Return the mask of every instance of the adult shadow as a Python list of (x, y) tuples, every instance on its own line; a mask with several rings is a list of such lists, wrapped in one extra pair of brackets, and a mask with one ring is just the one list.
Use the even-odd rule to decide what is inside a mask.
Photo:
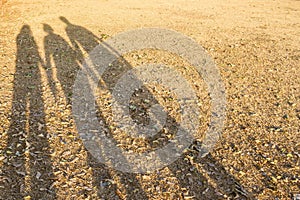
[[(191, 162), (186, 162), (187, 153), (168, 166), (178, 180), (180, 187), (187, 188), (193, 193), (194, 199), (221, 199), (220, 192), (230, 198), (234, 198), (247, 199), (247, 192), (242, 189), (239, 193), (236, 185), (239, 185), (238, 181), (234, 179), (234, 177), (227, 173), (223, 166), (221, 165), (211, 156), (201, 159), (196, 159), (196, 162), (208, 167), (208, 171), (209, 177), (205, 176), (202, 171), (196, 169)], [(97, 186), (99, 198), (110, 199), (115, 199), (124, 198), (121, 196), (116, 194), (120, 193), (116, 185), (110, 183), (113, 176), (118, 176), (118, 178), (125, 189), (126, 199), (148, 199), (140, 184), (135, 174), (129, 173), (125, 173), (111, 169), (100, 163), (93, 157), (89, 153), (89, 164), (93, 169), (94, 181), (94, 185)], [(67, 24), (66, 31), (69, 38), (78, 58), (83, 59), (85, 53), (88, 53), (98, 45), (105, 45), (103, 46), (107, 54), (113, 55), (114, 50), (103, 43), (100, 44), (101, 40), (90, 31), (81, 26), (75, 25), (70, 22), (64, 17), (60, 17), (61, 20)], [(110, 92), (111, 92), (119, 78), (133, 67), (125, 60), (121, 56), (115, 55), (116, 59), (119, 58), (116, 62), (111, 65), (102, 75), (103, 81)], [(132, 117), (134, 118), (140, 114), (144, 115), (145, 120), (148, 116), (143, 112), (153, 105), (159, 103), (146, 87), (142, 87), (137, 93), (140, 92), (139, 97), (150, 99), (150, 103), (147, 105), (136, 106), (137, 110), (145, 110), (138, 113), (132, 109), (131, 111)], [(114, 143), (120, 142), (112, 136), (113, 129), (106, 120), (105, 114), (98, 111), (98, 117), (103, 123), (107, 131), (107, 134)], [(168, 116), (167, 118), (169, 127), (178, 127), (178, 125), (172, 117)], [(158, 133), (155, 137), (146, 139), (151, 147), (158, 147), (151, 143), (152, 140), (162, 136), (162, 133)], [(193, 169), (192, 177), (187, 177), (191, 169)], [(214, 180), (215, 184), (212, 184), (208, 179)], [(137, 122), (143, 120), (136, 118)], [(69, 83), (74, 84), (74, 79)], [(173, 132), (176, 132), (177, 128), (174, 128)], [(214, 166), (214, 168), (209, 168), (209, 166)], [(104, 154), (110, 152), (105, 152), (104, 148)], [(161, 144), (168, 141), (163, 141)]]
[(180, 185), (188, 190), (188, 195), (193, 197), (193, 199), (234, 199), (243, 200), (254, 199), (253, 195), (246, 190), (232, 175), (225, 170), (225, 169), (210, 153), (203, 158), (198, 156), (197, 148), (194, 148), (194, 145), (197, 146), (200, 144), (194, 143), (189, 149), (189, 151), (184, 154), (176, 161), (167, 167), (175, 174)]
[[(186, 195), (182, 193), (178, 198), (183, 199), (187, 198), (198, 199), (222, 199), (226, 198), (231, 199), (253, 199), (252, 195), (241, 185), (237, 179), (225, 170), (225, 168), (210, 154), (203, 158), (199, 158), (199, 148), (201, 148), (201, 142), (195, 141), (188, 149), (188, 151), (181, 156), (175, 161), (166, 167), (177, 178), (180, 188), (185, 188), (190, 193)], [(138, 124), (142, 121), (146, 122), (148, 117), (146, 111), (153, 105), (158, 103), (155, 97), (144, 85), (140, 89), (133, 93), (130, 103), (134, 103), (134, 109), (129, 109), (131, 116)], [(129, 70), (133, 67), (123, 59), (119, 59), (119, 60), (111, 64), (108, 70), (103, 73), (102, 78), (105, 85), (110, 92), (111, 93), (119, 79)], [(155, 136), (145, 138), (148, 145), (153, 149), (159, 148), (168, 143), (168, 138), (164, 137), (163, 131), (159, 131)], [(167, 115), (165, 127), (173, 137), (176, 133), (180, 125), (169, 115)], [(108, 124), (104, 122), (106, 129), (113, 132)], [(147, 105), (143, 104), (144, 98), (149, 101)], [(140, 199), (133, 195), (128, 199)], [(98, 117), (105, 120), (105, 116), (98, 115)], [(161, 144), (156, 143), (157, 139), (160, 139)], [(115, 140), (112, 138), (113, 142), (121, 142)], [(134, 139), (127, 136), (132, 140)]]
[(39, 67), (43, 63), (38, 52), (38, 48), (33, 36), (29, 25), (24, 25), (21, 29), (16, 39), (17, 46), (16, 59), (16, 70), (14, 75), (13, 88), (13, 95), (9, 129), (7, 133), (7, 145), (3, 152), (5, 157), (1, 172), (4, 178), (1, 184), (1, 197), (4, 199), (22, 199), (26, 196), (30, 196), (33, 199), (55, 199), (56, 196), (52, 168), (52, 164), (50, 156), (50, 149), (47, 137), (47, 133), (44, 112), (45, 108), (42, 96), (41, 74)]
[(65, 23), (67, 26), (65, 30), (68, 36), (73, 47), (81, 61), (83, 61), (84, 55), (83, 56), (84, 52), (81, 49), (81, 48), (87, 53), (91, 52), (102, 40), (87, 29), (81, 26), (73, 24), (68, 20), (64, 17), (62, 16), (60, 17), (59, 17), (61, 21)]

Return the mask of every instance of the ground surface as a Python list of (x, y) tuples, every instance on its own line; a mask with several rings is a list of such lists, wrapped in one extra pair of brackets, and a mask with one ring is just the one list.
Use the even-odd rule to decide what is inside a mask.
[[(81, 0), (65, 1), (60, 0), (46, 1), (32, 1), (10, 0), (3, 5), (0, 26), (0, 199), (181, 199), (296, 199), (296, 194), (300, 194), (300, 76), (299, 62), (300, 58), (300, 1), (292, 0), (278, 1), (265, 0), (185, 1), (181, 0), (165, 1), (159, 0), (147, 1)], [(226, 88), (227, 102), (227, 118), (222, 137), (209, 155), (204, 158), (198, 158), (196, 149), (192, 147), (179, 159), (167, 167), (149, 174), (137, 174), (123, 173), (99, 163), (86, 150), (77, 134), (71, 111), (70, 100), (74, 79), (84, 57), (100, 42), (108, 37), (123, 31), (143, 27), (155, 27), (173, 29), (193, 38), (206, 49), (219, 68)], [(196, 94), (203, 100), (200, 133), (204, 131), (209, 117), (209, 100), (203, 83), (194, 75), (188, 64), (171, 54), (146, 50), (126, 55), (112, 66), (134, 67), (139, 64), (162, 62), (176, 67), (189, 77), (195, 88), (203, 88)], [(99, 106), (103, 108), (100, 113), (108, 125), (108, 133), (113, 130), (110, 120), (105, 92), (98, 100)], [(108, 88), (120, 73), (116, 67), (110, 72), (105, 74), (104, 80)], [(133, 140), (122, 142), (125, 137), (113, 135), (118, 143), (126, 149), (132, 148)], [(137, 121), (146, 120), (144, 114), (133, 109), (132, 113)], [(147, 106), (137, 98), (132, 100), (132, 104), (143, 109)], [(155, 91), (136, 91), (145, 99)], [(138, 141), (133, 143), (147, 149), (146, 144)], [(164, 92), (162, 98), (171, 98)], [(171, 106), (170, 102), (164, 102), (166, 107)], [(159, 145), (164, 145), (166, 136)]]

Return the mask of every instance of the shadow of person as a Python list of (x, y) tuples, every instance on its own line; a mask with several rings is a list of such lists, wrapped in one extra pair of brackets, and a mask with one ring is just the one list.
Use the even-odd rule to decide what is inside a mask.
[(53, 185), (53, 181), (52, 164), (50, 156), (49, 147), (45, 122), (44, 104), (42, 96), (41, 77), (39, 66), (41, 65), (41, 59), (38, 52), (38, 48), (31, 31), (29, 25), (24, 25), (21, 30), (16, 39), (17, 46), (16, 59), (16, 70), (14, 75), (13, 98), (12, 103), (10, 125), (7, 136), (7, 145), (4, 151), (5, 158), (2, 171), (5, 177), (3, 185), (5, 190), (0, 192), (3, 199), (22, 199), (26, 196), (30, 196), (33, 199), (54, 199), (56, 195)]
[[(136, 179), (135, 175), (131, 174), (132, 175), (127, 174), (119, 173), (114, 170), (108, 168), (104, 165), (100, 163), (88, 152), (88, 164), (92, 167), (93, 171), (94, 183), (98, 190), (98, 197), (106, 199), (121, 199), (118, 195), (117, 189), (116, 185), (111, 185), (107, 180), (113, 179), (114, 174), (118, 174), (121, 184), (126, 185), (126, 188), (124, 192), (127, 196), (132, 197), (139, 199), (148, 199), (141, 187)], [(64, 17), (59, 18), (67, 25), (66, 32), (71, 42), (73, 48), (76, 53), (76, 58), (77, 62), (82, 63), (84, 58), (84, 55), (88, 53), (93, 50), (96, 46), (100, 45), (101, 39), (99, 38), (87, 29), (81, 26), (72, 24)], [(63, 70), (59, 70), (60, 66), (56, 66), (57, 70), (57, 76), (59, 80), (67, 80), (67, 73), (64, 73)], [(58, 40), (57, 36), (53, 37), (53, 31), (47, 31), (49, 35), (47, 37)], [(75, 80), (73, 79), (68, 79), (68, 84), (73, 85)], [(112, 53), (113, 49), (106, 48), (108, 54), (115, 55)], [(127, 179), (129, 176), (132, 181), (133, 179), (133, 184), (128, 184)], [(73, 72), (77, 73), (77, 68), (73, 68)], [(73, 88), (68, 87), (69, 92), (71, 92)], [(137, 190), (140, 192), (137, 194), (133, 194)], [(103, 119), (103, 116), (98, 116)], [(54, 47), (58, 45), (57, 43)]]
[[(217, 189), (228, 196), (233, 196), (231, 188), (222, 185), (218, 185), (219, 177), (223, 182), (227, 182), (232, 178), (229, 173), (228, 175), (222, 166), (217, 163), (211, 156), (207, 159), (197, 160), (197, 162), (202, 164), (211, 163), (216, 166), (213, 173), (220, 174), (218, 178), (213, 175), (210, 177), (205, 176), (202, 171), (194, 170), (193, 177), (189, 177), (190, 169), (194, 168), (192, 164), (185, 162), (186, 155), (184, 155), (168, 167), (178, 180), (179, 184), (181, 188), (188, 188), (193, 191), (196, 199), (220, 199)], [(147, 195), (140, 184), (136, 175), (131, 173), (126, 173), (111, 169), (100, 163), (88, 152), (89, 165), (93, 168), (94, 184), (98, 190), (98, 197), (106, 199), (120, 199), (116, 194), (118, 190), (129, 199), (148, 199)], [(103, 86), (99, 83), (98, 87), (106, 87), (109, 92), (112, 93), (113, 88), (120, 78), (129, 70), (133, 68), (130, 64), (119, 55), (112, 54), (115, 51), (105, 44), (98, 44), (102, 41), (91, 32), (83, 27), (72, 24), (64, 17), (60, 17), (61, 20), (67, 24), (66, 31), (77, 55), (77, 59), (83, 59), (84, 53), (88, 53), (98, 45), (103, 45), (103, 51), (108, 51), (103, 54), (119, 56), (121, 57), (102, 73)], [(98, 107), (97, 112), (97, 118), (104, 124), (107, 135), (113, 143), (122, 143), (113, 137), (113, 131), (108, 120), (104, 113)], [(143, 99), (150, 99), (153, 104), (157, 103), (156, 99), (146, 87), (142, 87), (143, 93), (136, 95)], [(144, 116), (144, 111), (148, 109), (149, 105), (144, 108), (143, 105), (135, 105), (137, 110), (145, 110), (139, 113), (135, 112), (131, 112), (131, 117), (133, 118), (140, 115)], [(116, 176), (123, 188), (118, 188), (108, 180), (113, 178)], [(175, 120), (168, 116), (169, 122), (166, 124), (170, 127), (178, 127)], [(104, 155), (108, 155), (110, 152), (106, 149), (102, 149)], [(208, 178), (217, 182), (214, 186), (209, 182)], [(152, 148), (153, 146), (151, 141), (147, 141)], [(157, 137), (163, 138), (160, 132)], [(137, 102), (139, 101), (135, 101), (133, 96), (132, 101)], [(143, 121), (137, 118), (136, 121)], [(174, 128), (174, 133), (178, 129)], [(236, 182), (233, 178), (232, 183)], [(101, 107), (99, 104), (95, 106)], [(153, 140), (157, 138), (149, 138)], [(75, 82), (72, 79), (72, 84)]]
[[(170, 175), (175, 177), (182, 189), (189, 191), (188, 195), (181, 193), (177, 194), (176, 199), (187, 199), (193, 197), (193, 199), (223, 199), (224, 196), (237, 199), (249, 199), (246, 191), (242, 189), (238, 190), (235, 186), (240, 184), (234, 178), (234, 177), (227, 173), (223, 166), (218, 163), (210, 154), (204, 158), (200, 159), (197, 158), (199, 152), (195, 151), (192, 151), (194, 145), (187, 149), (191, 149), (191, 150), (179, 157), (177, 160), (165, 167), (169, 169), (171, 173)], [(158, 103), (154, 95), (145, 87), (143, 86), (132, 95), (131, 100), (134, 104), (134, 111), (129, 114), (137, 122), (144, 120), (144, 122), (146, 113), (144, 113), (149, 105), (145, 107), (137, 100), (141, 99), (145, 99), (149, 100), (149, 103)], [(107, 70), (103, 73), (102, 78), (107, 88), (111, 93), (117, 81), (121, 78), (124, 73), (132, 68), (129, 63), (121, 59), (111, 64), (109, 70)], [(141, 188), (135, 188), (134, 184), (128, 181), (137, 175), (134, 174), (117, 171), (117, 174), (124, 185), (128, 185), (135, 189), (126, 193), (129, 199), (142, 199), (138, 194), (143, 193)], [(164, 137), (160, 130), (155, 136), (146, 138), (148, 145), (153, 149), (160, 147), (154, 141), (160, 140), (162, 143), (167, 142), (167, 138)], [(169, 134), (175, 135), (178, 130), (179, 124), (172, 117), (167, 115), (165, 127), (169, 130)], [(113, 134), (109, 124), (105, 121), (107, 117), (106, 117), (99, 112), (98, 117), (99, 119), (103, 119), (103, 123), (109, 132), (105, 135)], [(195, 165), (204, 166), (205, 169), (201, 171), (195, 167)], [(194, 163), (188, 161), (189, 156), (195, 158)], [(112, 141), (116, 143), (120, 142), (111, 137)], [(154, 177), (156, 176), (155, 172), (149, 173)], [(134, 139), (127, 135), (126, 139)], [(142, 120), (138, 119), (139, 116), (142, 116)], [(104, 154), (107, 153), (104, 149)], [(165, 187), (162, 184), (161, 187)]]
[(254, 199), (250, 193), (244, 189), (242, 185), (229, 173), (225, 169), (211, 154), (209, 154), (203, 158), (198, 158), (198, 152), (191, 147), (189, 152), (183, 155), (176, 161), (167, 167), (175, 174), (178, 181), (181, 187), (185, 188), (189, 191), (189, 195), (193, 196), (196, 199), (236, 199), (243, 200)]
[[(232, 189), (218, 184), (215, 186), (209, 182), (208, 178), (217, 182), (219, 177), (206, 177), (202, 171), (194, 170), (194, 177), (188, 177), (193, 166), (191, 163), (185, 162), (185, 156), (183, 156), (168, 167), (178, 180), (180, 187), (187, 188), (194, 192), (193, 196), (197, 199), (220, 199), (217, 189), (228, 196), (232, 196)], [(96, 159), (89, 154), (89, 163), (93, 170), (95, 182), (93, 183), (97, 186), (100, 198), (118, 199), (111, 191), (115, 191), (118, 189), (114, 186), (110, 186), (110, 183), (105, 181), (109, 179), (113, 176), (117, 176), (119, 180), (125, 189), (122, 189), (128, 199), (148, 199), (147, 195), (143, 190), (136, 175), (131, 173), (126, 173), (119, 171), (110, 169), (113, 173), (109, 172), (109, 170), (105, 165), (98, 163)], [(63, 17), (59, 18), (68, 25), (66, 29), (68, 35), (72, 43), (79, 55), (85, 54), (80, 49), (89, 53), (92, 49), (98, 45), (97, 37), (92, 34), (91, 32), (80, 26), (74, 25), (69, 22)], [(128, 62), (119, 55), (115, 55), (115, 57), (120, 56), (115, 62), (111, 63), (110, 67), (105, 70), (101, 76), (103, 83), (97, 86), (105, 88), (112, 94), (114, 87), (118, 81), (125, 73), (133, 68)], [(158, 102), (148, 89), (145, 87), (141, 88), (142, 93), (135, 93), (131, 99), (134, 102), (138, 104), (134, 105), (135, 109), (142, 112), (131, 112), (131, 117), (137, 122), (147, 121), (147, 117), (145, 112), (148, 109), (150, 104), (157, 104)], [(105, 127), (107, 137), (109, 137), (114, 144), (122, 143), (113, 136), (113, 131), (104, 113), (101, 112), (100, 105), (98, 105), (97, 113), (98, 120), (100, 120)], [(215, 160), (210, 157), (210, 159), (203, 159), (206, 161), (218, 166), (214, 173), (218, 173), (218, 169), (222, 171), (222, 175), (220, 175), (224, 182), (228, 181), (231, 177)], [(174, 119), (170, 116), (168, 116), (166, 126), (170, 131), (176, 133), (178, 125)], [(161, 146), (166, 139), (160, 131), (155, 137), (146, 139), (146, 141), (150, 146), (155, 148), (157, 143), (152, 142), (156, 139), (162, 139)], [(114, 55), (114, 50), (105, 43), (101, 43), (102, 46), (101, 51), (104, 55)], [(140, 102), (134, 97), (135, 95), (139, 97), (138, 99), (147, 99), (151, 102), (145, 108), (142, 102), (140, 106), (137, 102)], [(102, 149), (104, 157), (110, 153), (107, 149)], [(136, 118), (136, 116), (146, 116), (142, 119)], [(125, 139), (134, 140), (130, 136)], [(88, 35), (85, 39), (82, 35)], [(91, 38), (90, 44), (87, 38)], [(197, 161), (202, 164), (203, 160)], [(91, 60), (92, 64), (97, 62)]]
[[(57, 93), (61, 88), (64, 93), (64, 95), (68, 103), (70, 100), (72, 88), (76, 73), (79, 68), (76, 53), (64, 38), (59, 35), (54, 33), (52, 27), (47, 24), (43, 24), (43, 29), (48, 35), (44, 37), (45, 60), (46, 62), (44, 67), (47, 69), (48, 80), (53, 94), (57, 99)], [(60, 83), (60, 89), (56, 82)], [(53, 60), (53, 65), (51, 64), (51, 60)]]
[(85, 28), (81, 26), (72, 24), (66, 18), (62, 16), (59, 16), (60, 20), (64, 22), (67, 26), (65, 30), (70, 40), (73, 47), (78, 54), (78, 56), (82, 59), (84, 58), (83, 53), (80, 48), (81, 47), (84, 51), (88, 53), (94, 49), (101, 41), (101, 39), (92, 33), (92, 32)]

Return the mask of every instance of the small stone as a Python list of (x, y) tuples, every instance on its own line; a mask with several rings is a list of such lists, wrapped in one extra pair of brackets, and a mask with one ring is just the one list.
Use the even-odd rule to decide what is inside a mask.
[(25, 195), (24, 200), (31, 200), (31, 196), (26, 196)]
[(246, 174), (245, 172), (241, 171), (239, 171), (240, 175), (243, 176)]
[(272, 176), (273, 177), (271, 177), (273, 182), (276, 183), (278, 182), (276, 178)]
[(38, 180), (41, 176), (41, 173), (39, 172), (37, 172), (36, 177)]

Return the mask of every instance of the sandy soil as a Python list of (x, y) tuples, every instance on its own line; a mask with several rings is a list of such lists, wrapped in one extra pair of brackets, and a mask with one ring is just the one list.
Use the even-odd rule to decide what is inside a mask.
[[(120, 1), (112, 0), (64, 1), (60, 0), (42, 1), (34, 0), (30, 1), (10, 0), (0, 7), (2, 14), (0, 24), (0, 199), (150, 199), (299, 199), (300, 189), (300, 70), (299, 66), (300, 54), (300, 0), (268, 0), (264, 1), (254, 0), (239, 1), (235, 0), (213, 1), (193, 0), (189, 1), (177, 0), (168, 1), (156, 0), (143, 2), (136, 0)], [(143, 27), (156, 27), (176, 30), (192, 38), (204, 47), (219, 67), (226, 88), (227, 104), (227, 118), (222, 137), (212, 152), (204, 158), (197, 157), (197, 151), (193, 146), (179, 159), (167, 167), (149, 174), (136, 174), (124, 173), (105, 166), (92, 157), (84, 147), (76, 130), (71, 110), (72, 87), (76, 73), (80, 68), (81, 62), (88, 52), (102, 41), (120, 32)], [(114, 66), (125, 65), (129, 68), (141, 63), (154, 62), (164, 62), (175, 65), (189, 66), (178, 58), (159, 52), (141, 51), (126, 55)], [(203, 121), (207, 120), (209, 110), (205, 104), (203, 108)], [(199, 96), (206, 102), (207, 92), (199, 92)], [(112, 73), (106, 75), (108, 81), (115, 78)]]

